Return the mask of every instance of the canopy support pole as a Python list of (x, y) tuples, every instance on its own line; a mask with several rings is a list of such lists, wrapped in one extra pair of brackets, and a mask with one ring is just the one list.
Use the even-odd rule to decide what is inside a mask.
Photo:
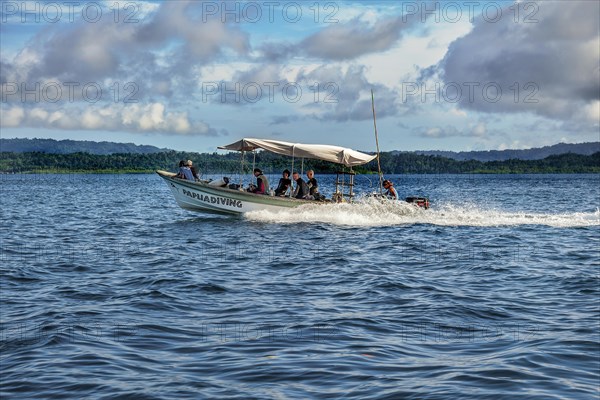
[(350, 170), (349, 189), (349, 197), (350, 201), (352, 201), (354, 197), (354, 179), (355, 175), (352, 167), (350, 167), (349, 170)]
[(303, 168), (304, 158), (302, 158), (301, 161), (301, 171), (300, 175), (303, 176)]
[(241, 151), (241, 163), (240, 180), (240, 187), (243, 187), (243, 183), (244, 165), (244, 151)]
[[(291, 172), (293, 176), (294, 170), (295, 152), (295, 144), (292, 148), (292, 165)], [(292, 183), (290, 187), (291, 193), (293, 195), (295, 189), (294, 184), (295, 183), (292, 176), (292, 180), (291, 178)]]

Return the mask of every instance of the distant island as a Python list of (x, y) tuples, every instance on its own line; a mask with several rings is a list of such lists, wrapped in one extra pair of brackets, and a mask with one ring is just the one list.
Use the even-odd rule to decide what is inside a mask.
[[(159, 169), (175, 171), (179, 161), (190, 159), (205, 173), (236, 174), (240, 172), (239, 155), (234, 153), (227, 154), (184, 152), (127, 143), (42, 139), (0, 139), (0, 173), (147, 173)], [(487, 173), (491, 174), (544, 173), (600, 173), (600, 142), (577, 144), (560, 144), (536, 149), (481, 152), (407, 152), (393, 151), (380, 153), (382, 170), (388, 174)], [(256, 153), (256, 164), (269, 173), (278, 173), (289, 166), (289, 158), (261, 151)], [(316, 160), (305, 160), (305, 169), (312, 168), (318, 173), (334, 173), (339, 167), (333, 164)], [(377, 172), (377, 162), (372, 162), (354, 169), (359, 173), (368, 174)], [(245, 172), (250, 172), (251, 165), (247, 162)]]
[(0, 139), (0, 152), (12, 152), (16, 153), (33, 152), (39, 152), (55, 154), (86, 153), (104, 155), (120, 153), (143, 154), (163, 152), (171, 150), (148, 145), (137, 145), (132, 143), (102, 142), (90, 141), (68, 140), (13, 138), (11, 139)]
[(413, 151), (417, 154), (428, 155), (435, 155), (462, 161), (465, 160), (491, 161), (503, 161), (512, 159), (527, 160), (540, 160), (553, 155), (558, 155), (570, 153), (585, 155), (591, 155), (600, 151), (600, 142), (587, 142), (574, 144), (560, 143), (551, 146), (547, 146), (539, 148), (478, 151), (455, 152), (449, 151)]
[[(86, 153), (102, 155), (131, 153), (132, 154), (144, 154), (173, 151), (175, 150), (146, 145), (138, 145), (131, 143), (104, 142), (69, 140), (39, 139), (16, 138), (10, 139), (0, 139), (0, 151), (20, 153), (27, 152), (39, 152), (55, 154)], [(512, 159), (529, 160), (536, 160), (543, 159), (549, 156), (569, 153), (585, 155), (590, 155), (600, 151), (600, 142), (588, 142), (575, 144), (559, 143), (554, 145), (537, 148), (513, 150), (466, 151), (460, 152), (433, 150), (402, 151), (398, 150), (389, 151), (393, 154), (400, 153), (413, 153), (423, 155), (434, 155), (456, 160), (501, 161)]]

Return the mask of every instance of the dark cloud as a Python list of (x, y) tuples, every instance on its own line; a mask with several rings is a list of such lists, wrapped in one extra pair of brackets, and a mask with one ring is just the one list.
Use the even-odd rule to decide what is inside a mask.
[(393, 46), (406, 30), (410, 28), (416, 19), (412, 16), (399, 16), (385, 19), (374, 24), (370, 24), (359, 19), (355, 19), (345, 24), (336, 24), (326, 28), (310, 36), (301, 42), (298, 47), (309, 56), (329, 60), (344, 60), (353, 59), (363, 55), (387, 50)]
[(260, 53), (260, 62), (281, 63), (293, 58), (305, 57), (321, 59), (327, 61), (342, 61), (355, 59), (363, 55), (385, 51), (393, 47), (403, 35), (413, 28), (416, 22), (420, 21), (419, 16), (415, 14), (383, 18), (373, 23), (367, 22), (360, 18), (355, 18), (345, 23), (338, 23), (328, 26), (296, 43), (282, 42), (267, 42), (260, 45), (257, 49)]
[[(579, 1), (557, 2), (536, 2), (537, 10), (530, 23), (515, 22), (511, 10), (504, 9), (503, 15), (508, 16), (494, 23), (488, 22), (481, 18), (476, 19), (472, 31), (451, 44), (446, 55), (436, 68), (446, 84), (453, 82), (460, 84), (471, 82), (479, 84), (475, 89), (475, 96), (472, 100), (465, 94), (459, 101), (460, 107), (487, 112), (532, 112), (546, 117), (563, 119), (587, 118), (593, 121), (594, 113), (588, 106), (600, 98), (600, 46), (599, 29), (600, 1)], [(495, 89), (491, 88), (487, 99), (482, 90), (487, 83), (498, 85), (503, 93), (497, 102)], [(427, 76), (431, 77), (431, 71), (426, 71)]]
[[(136, 23), (115, 22), (112, 18), (103, 18), (95, 23), (82, 20), (69, 24), (51, 24), (39, 31), (12, 60), (2, 59), (0, 67), (0, 91), (6, 104), (0, 111), (3, 116), (2, 126), (36, 127), (141, 132), (157, 132), (169, 134), (214, 136), (228, 132), (214, 129), (206, 122), (189, 117), (187, 113), (173, 111), (174, 105), (189, 105), (190, 87), (195, 87), (195, 68), (213, 61), (228, 52), (246, 56), (250, 48), (248, 36), (235, 25), (221, 22), (218, 17), (201, 19), (202, 2), (189, 1), (169, 1), (161, 4), (158, 9)], [(38, 95), (22, 95), (23, 84), (27, 90), (49, 84), (62, 88), (62, 93), (57, 102), (47, 100), (54, 95), (37, 89)], [(98, 103), (86, 101), (83, 86), (91, 83), (100, 88), (102, 94)], [(67, 94), (72, 83), (77, 85), (72, 94)]]
[(187, 61), (204, 61), (211, 60), (225, 48), (229, 48), (240, 54), (246, 54), (250, 48), (248, 35), (240, 30), (235, 24), (223, 22), (218, 17), (202, 15), (201, 10), (202, 2), (178, 0), (163, 2), (155, 17), (146, 24), (142, 25), (135, 33), (136, 42), (162, 46), (176, 39), (183, 41), (183, 46), (178, 49)]
[(226, 52), (231, 51), (240, 55), (246, 55), (250, 48), (248, 35), (233, 24), (221, 22), (219, 18), (200, 18), (201, 2), (181, 1), (163, 2), (156, 12), (151, 13), (138, 23), (115, 22), (112, 18), (104, 18), (94, 24), (82, 20), (69, 25), (55, 24), (43, 29), (27, 44), (13, 60), (2, 60), (0, 82), (34, 83), (50, 80), (61, 82), (101, 82), (106, 79), (117, 80), (123, 83), (133, 81), (139, 86), (139, 96), (159, 95), (167, 97), (179, 90), (188, 89), (194, 68), (215, 60)]
[(277, 116), (273, 117), (271, 122), (270, 125), (276, 125), (287, 124), (298, 121), (300, 117), (296, 115), (286, 115), (282, 116)]
[(259, 62), (270, 63), (279, 63), (284, 62), (293, 57), (297, 55), (298, 50), (298, 46), (288, 43), (282, 43), (266, 42), (258, 47), (257, 49), (260, 53), (260, 57), (256, 60)]

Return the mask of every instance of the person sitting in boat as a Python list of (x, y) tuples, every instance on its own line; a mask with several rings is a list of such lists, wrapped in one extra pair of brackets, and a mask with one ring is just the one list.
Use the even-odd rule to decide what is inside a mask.
[(251, 192), (257, 194), (268, 194), (269, 188), (269, 183), (267, 178), (263, 173), (261, 169), (257, 168), (255, 168), (253, 172), (255, 177), (257, 178), (257, 183), (256, 187), (250, 189)]
[(187, 163), (189, 163), (189, 167), (193, 177), (196, 182), (197, 182), (201, 179), (200, 178), (198, 170), (193, 164), (191, 160), (188, 160)]
[(293, 178), (297, 185), (295, 190), (293, 194), (293, 197), (299, 199), (305, 199), (307, 198), (309, 194), (309, 190), (308, 186), (305, 181), (301, 178), (298, 172), (294, 172), (293, 174)]
[(284, 196), (287, 192), (291, 185), (290, 175), (290, 171), (286, 169), (287, 170), (284, 170), (282, 174), (282, 178), (280, 178), (278, 186), (275, 191), (275, 195), (278, 196)]
[(173, 176), (176, 178), (183, 179), (185, 179), (183, 172), (183, 167), (185, 167), (186, 161), (184, 160), (180, 160), (178, 167), (178, 171), (177, 175)]
[(309, 190), (309, 199), (318, 200), (321, 198), (318, 187), (318, 183), (316, 179), (315, 177), (314, 179), (314, 171), (312, 170), (308, 170), (306, 174), (308, 179), (307, 183)]
[(175, 177), (181, 179), (189, 180), (193, 181), (195, 180), (191, 170), (192, 162), (191, 160), (186, 161), (188, 162), (184, 162), (184, 165), (180, 167), (179, 172)]
[(385, 195), (387, 198), (392, 199), (398, 200), (398, 196), (397, 192), (393, 186), (392, 182), (388, 180), (384, 180), (383, 183), (383, 188), (387, 190), (386, 191)]

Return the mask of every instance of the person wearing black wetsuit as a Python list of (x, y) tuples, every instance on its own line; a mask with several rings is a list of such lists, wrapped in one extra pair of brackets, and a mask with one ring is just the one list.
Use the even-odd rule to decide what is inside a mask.
[(298, 172), (294, 172), (293, 174), (293, 178), (297, 185), (296, 189), (294, 192), (293, 197), (299, 199), (305, 199), (308, 195), (309, 191), (308, 186), (305, 181), (301, 178)]
[(309, 190), (309, 196), (313, 199), (317, 200), (320, 196), (318, 187), (318, 183), (316, 179), (315, 177), (314, 179), (314, 171), (312, 170), (308, 170), (307, 173), (308, 182), (307, 183)]
[(289, 179), (290, 175), (290, 171), (286, 169), (287, 170), (284, 170), (282, 174), (283, 178), (280, 178), (278, 186), (275, 191), (275, 195), (278, 196), (284, 196), (291, 185), (291, 180)]

